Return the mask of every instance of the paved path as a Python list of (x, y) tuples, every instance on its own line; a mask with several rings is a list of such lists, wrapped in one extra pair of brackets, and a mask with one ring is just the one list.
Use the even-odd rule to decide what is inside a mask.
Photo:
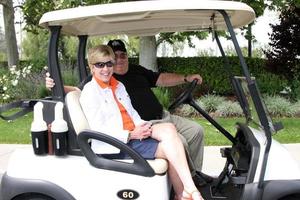
[[(204, 161), (203, 168), (203, 172), (204, 172), (211, 175), (217, 176), (222, 170), (224, 166), (226, 160), (220, 156), (220, 150), (221, 146), (206, 146), (205, 149)], [(7, 166), (10, 154), (17, 148), (31, 148), (31, 145), (27, 145), (7, 144), (0, 144), (0, 174), (1, 174), (6, 171)], [(300, 143), (296, 144), (285, 144), (286, 148), (290, 151), (291, 154), (298, 162), (300, 166)]]

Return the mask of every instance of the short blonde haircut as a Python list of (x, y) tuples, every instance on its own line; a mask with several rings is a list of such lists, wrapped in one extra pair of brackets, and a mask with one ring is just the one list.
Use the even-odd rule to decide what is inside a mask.
[(115, 59), (115, 55), (113, 51), (110, 46), (106, 45), (100, 45), (93, 47), (88, 50), (88, 64), (91, 71), (92, 69), (94, 64), (100, 62), (103, 57), (111, 57), (114, 61)]

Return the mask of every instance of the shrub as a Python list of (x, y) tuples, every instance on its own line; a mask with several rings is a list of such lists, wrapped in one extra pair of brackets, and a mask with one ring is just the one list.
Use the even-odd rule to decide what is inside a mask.
[(291, 103), (285, 98), (278, 96), (272, 96), (268, 95), (264, 97), (264, 101), (269, 112), (272, 116), (277, 117), (281, 117), (285, 116), (290, 117), (294, 116), (296, 113)]
[(295, 116), (300, 117), (300, 100), (297, 101), (297, 102), (293, 104), (292, 108), (295, 112)]
[(218, 106), (216, 112), (219, 116), (226, 117), (238, 117), (243, 116), (243, 112), (239, 104), (240, 103), (229, 101), (224, 101)]
[[(187, 104), (185, 104), (181, 106), (178, 109), (179, 115), (181, 115), (187, 117), (196, 117), (200, 116), (200, 115), (197, 110), (193, 107)], [(199, 105), (197, 106), (201, 107), (204, 111), (205, 109), (205, 107), (203, 103), (199, 100), (195, 102)]]
[(25, 67), (21, 69), (17, 69), (17, 66), (12, 66), (0, 76), (0, 103), (6, 103), (14, 99), (18, 98), (19, 94), (23, 90), (27, 83), (25, 78), (31, 73), (31, 66)]
[(158, 88), (153, 88), (152, 90), (157, 98), (158, 98), (159, 102), (162, 104), (165, 109), (167, 109), (170, 104), (170, 99), (169, 90), (166, 88), (156, 87)]
[(74, 86), (78, 85), (79, 81), (79, 79), (77, 73), (75, 73), (71, 70), (64, 70), (62, 73), (62, 77), (64, 85), (69, 85)]
[(200, 97), (197, 101), (197, 102), (201, 101), (204, 106), (202, 107), (208, 112), (212, 112), (216, 111), (218, 106), (224, 101), (225, 101), (225, 98), (217, 95), (207, 94), (207, 95)]
[(179, 114), (180, 115), (186, 117), (190, 117), (195, 116), (197, 111), (191, 106), (187, 104), (182, 105), (178, 110)]

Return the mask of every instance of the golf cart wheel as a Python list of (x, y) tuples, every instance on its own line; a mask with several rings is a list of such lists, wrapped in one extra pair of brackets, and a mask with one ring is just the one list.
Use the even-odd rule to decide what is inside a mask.
[(35, 193), (29, 193), (25, 194), (19, 195), (13, 198), (12, 200), (55, 200), (55, 199), (46, 195)]
[(298, 194), (292, 194), (281, 198), (278, 200), (296, 200), (300, 199), (300, 193)]

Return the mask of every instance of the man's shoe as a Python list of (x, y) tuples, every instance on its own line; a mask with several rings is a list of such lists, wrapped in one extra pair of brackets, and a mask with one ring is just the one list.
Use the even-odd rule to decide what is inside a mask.
[(192, 178), (194, 182), (194, 183), (196, 186), (197, 187), (202, 187), (206, 185), (207, 183), (202, 177), (197, 174), (199, 173), (196, 173)]
[(211, 183), (213, 181), (213, 177), (210, 176), (203, 173), (199, 171), (196, 171), (196, 174), (207, 183)]

